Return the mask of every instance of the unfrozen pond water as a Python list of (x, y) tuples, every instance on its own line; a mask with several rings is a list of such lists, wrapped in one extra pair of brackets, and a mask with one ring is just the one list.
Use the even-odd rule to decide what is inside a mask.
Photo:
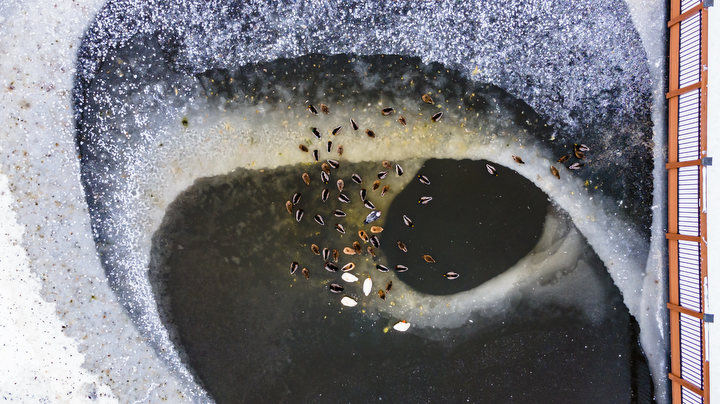
[[(387, 307), (408, 307), (432, 318), (432, 310), (423, 313), (423, 304), (442, 304), (442, 299), (429, 303), (424, 293), (449, 294), (471, 289), (510, 268), (534, 248), (541, 236), (549, 204), (541, 191), (512, 171), (498, 166), (498, 176), (490, 176), (481, 161), (429, 160), (418, 171), (432, 179), (430, 187), (419, 183), (410, 169), (404, 174), (411, 183), (403, 187), (393, 171), (385, 182), (393, 185), (384, 198), (369, 188), (367, 197), (386, 213), (372, 225), (384, 226), (375, 258), (364, 251), (368, 245), (357, 236), (357, 229), (371, 230), (361, 222), (369, 210), (360, 203), (359, 188), (370, 185), (382, 167), (379, 162), (344, 164), (330, 178), (344, 178), (351, 203), (339, 203), (334, 182), (328, 186), (319, 182), (320, 162), (261, 171), (241, 169), (224, 176), (200, 180), (174, 201), (153, 241), (151, 269), (168, 323), (202, 384), (218, 402), (299, 401), (325, 402), (383, 400), (411, 402), (515, 400), (545, 402), (591, 402), (600, 397), (611, 402), (645, 401), (652, 389), (646, 362), (637, 341), (637, 327), (603, 265), (588, 246), (582, 256), (588, 266), (571, 266), (567, 272), (588, 272), (593, 280), (582, 286), (590, 292), (601, 290), (601, 296), (594, 303), (600, 306), (602, 321), (590, 321), (580, 309), (554, 304), (540, 305), (530, 297), (514, 299), (511, 311), (500, 316), (471, 315), (463, 325), (450, 329), (423, 328), (402, 333), (391, 328), (404, 315), (388, 312)], [(358, 282), (345, 283), (338, 272), (325, 271), (323, 258), (310, 250), (311, 244), (341, 251), (355, 240), (363, 244), (363, 254), (347, 255), (340, 252), (338, 267), (353, 261)], [(284, 201), (297, 191), (303, 193), (297, 207), (307, 212), (299, 224), (286, 210)], [(288, 270), (292, 260), (309, 269), (309, 279)], [(566, 273), (552, 273), (540, 279), (539, 284), (561, 282)], [(375, 284), (369, 296), (362, 294), (361, 283), (370, 276)], [(343, 307), (339, 301), (344, 294), (358, 300), (357, 307)], [(442, 273), (451, 268), (462, 275), (456, 280), (443, 279)], [(299, 177), (304, 170), (316, 174), (308, 187)], [(331, 282), (344, 286), (344, 292), (336, 295), (328, 289)], [(416, 202), (421, 194), (434, 195), (428, 206)], [(414, 228), (407, 228), (401, 219), (405, 212), (413, 218)], [(325, 204), (320, 198), (322, 187), (333, 189)], [(311, 218), (316, 213), (323, 214), (326, 224), (322, 227)], [(395, 263), (408, 265), (408, 272), (393, 273)], [(430, 253), (438, 263), (428, 265), (420, 255)], [(350, 181), (351, 172), (362, 176), (363, 185)], [(393, 282), (383, 301), (376, 293)], [(396, 248), (398, 238), (407, 244), (407, 254)], [(343, 208), (348, 217), (337, 218), (330, 212)], [(377, 262), (392, 269), (384, 274), (375, 268)], [(335, 230), (334, 223), (344, 223), (345, 235)], [(403, 167), (419, 167), (418, 163), (400, 162)], [(563, 226), (573, 226), (560, 213)], [(452, 309), (437, 315), (454, 316)]]

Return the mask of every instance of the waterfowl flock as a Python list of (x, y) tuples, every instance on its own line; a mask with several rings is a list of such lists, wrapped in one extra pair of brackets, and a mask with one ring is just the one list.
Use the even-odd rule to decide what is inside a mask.
[[(397, 273), (407, 272), (409, 268), (400, 262), (390, 266), (378, 261), (377, 250), (388, 244), (381, 243), (382, 227), (370, 224), (379, 219), (382, 213), (370, 199), (373, 195), (383, 197), (391, 190), (389, 184), (382, 184), (394, 170), (394, 176), (404, 176), (404, 168), (399, 164), (385, 160), (381, 162), (376, 177), (369, 182), (355, 172), (348, 178), (334, 178), (341, 164), (340, 160), (345, 148), (336, 141), (343, 133), (344, 125), (338, 125), (327, 131), (333, 140), (327, 140), (325, 148), (327, 155), (322, 157), (319, 148), (311, 151), (313, 166), (320, 168), (315, 175), (305, 171), (299, 176), (306, 187), (319, 179), (323, 187), (319, 197), (324, 205), (332, 194), (341, 204), (339, 208), (331, 208), (326, 212), (311, 212), (312, 219), (320, 226), (326, 226), (326, 215), (337, 221), (330, 225), (342, 236), (347, 235), (346, 224), (360, 226), (356, 240), (349, 241), (342, 249), (342, 257), (337, 249), (321, 248), (316, 244), (311, 244), (311, 251), (322, 258), (322, 265), (326, 272), (341, 273), (340, 279), (349, 285), (360, 280), (352, 271), (359, 267), (350, 259), (367, 253), (373, 261), (377, 271), (385, 273), (393, 270)], [(362, 223), (342, 223), (348, 219), (346, 212), (342, 210), (342, 205), (352, 203), (354, 199), (356, 194), (368, 212)], [(299, 224), (306, 216), (301, 204), (305, 197), (299, 189), (283, 204)], [(329, 293), (341, 295), (340, 304), (346, 307), (355, 307), (358, 303), (358, 298), (340, 283), (330, 282), (328, 286)], [(372, 276), (368, 276), (362, 283), (362, 294), (369, 299), (374, 287), (379, 299), (385, 301), (392, 288), (392, 280), (382, 287), (373, 284)], [(589, 149), (585, 144), (575, 144), (572, 155), (563, 155), (556, 161), (562, 164), (568, 162), (573, 155), (577, 160), (566, 167), (571, 170), (582, 169), (582, 161)], [(320, 263), (307, 263), (302, 265), (294, 260), (290, 266), (290, 274), (295, 275), (299, 269), (305, 279), (310, 279), (311, 271), (308, 267), (320, 267)], [(321, 103), (319, 109), (309, 103), (306, 110), (313, 115), (331, 115), (330, 107)], [(460, 273), (451, 270), (441, 275), (450, 282), (460, 278)], [(411, 325), (405, 321), (401, 321), (392, 326), (395, 331), (407, 331)], [(394, 107), (384, 107), (378, 112), (386, 118), (397, 113)], [(323, 139), (323, 131), (318, 127), (310, 127), (310, 133), (317, 139)], [(360, 131), (361, 125), (353, 118), (348, 118), (351, 132)], [(430, 186), (432, 180), (420, 172), (416, 179), (423, 185)], [(419, 195), (418, 204), (426, 205), (432, 202), (433, 197), (429, 195)], [(402, 215), (403, 224), (414, 230), (415, 222), (407, 215)], [(398, 249), (409, 254), (408, 246), (401, 240), (393, 240)], [(437, 264), (435, 258), (422, 252), (418, 252), (426, 263)], [(428, 118), (433, 123), (439, 123), (444, 115), (441, 111)], [(372, 128), (365, 128), (364, 133), (373, 140), (379, 135)], [(492, 164), (486, 164), (487, 174), (498, 176), (498, 171)], [(430, 94), (423, 94), (420, 99), (427, 104), (435, 104)], [(551, 175), (559, 179), (559, 170), (550, 164)], [(407, 119), (401, 115), (396, 120), (399, 125), (407, 126)], [(526, 164), (521, 157), (512, 154), (512, 160), (518, 164)], [(310, 148), (300, 143), (299, 150), (303, 153), (310, 153)], [(330, 185), (333, 180), (336, 186), (334, 191)], [(348, 261), (340, 265), (341, 257)]]

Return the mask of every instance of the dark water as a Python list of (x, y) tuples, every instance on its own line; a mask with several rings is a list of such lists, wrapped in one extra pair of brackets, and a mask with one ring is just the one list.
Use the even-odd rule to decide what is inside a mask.
[[(341, 161), (340, 171), (333, 172), (331, 197), (326, 204), (320, 201), (319, 167), (307, 164), (262, 171), (239, 170), (228, 175), (199, 180), (171, 205), (152, 243), (151, 276), (166, 324), (198, 379), (218, 402), (362, 402), (373, 401), (408, 402), (509, 402), (612, 402), (647, 401), (652, 389), (645, 359), (638, 346), (636, 325), (598, 258), (591, 253), (586, 259), (596, 271), (597, 281), (586, 286), (602, 291), (604, 317), (593, 323), (573, 307), (539, 304), (528, 297), (515, 299), (511, 313), (494, 318), (474, 318), (474, 322), (451, 330), (413, 329), (405, 333), (385, 330), (396, 321), (379, 315), (373, 304), (393, 304), (393, 291), (383, 303), (373, 294), (364, 298), (357, 285), (346, 285), (337, 274), (324, 271), (322, 259), (310, 252), (309, 243), (339, 249), (350, 244), (368, 210), (359, 203), (358, 187), (349, 180), (351, 172), (359, 173), (366, 186), (378, 170), (379, 162), (350, 165)], [(466, 266), (456, 281), (420, 279), (420, 269), (411, 269), (402, 278), (412, 286), (441, 294), (453, 292), (441, 285), (474, 285), (506, 269), (537, 240), (547, 203), (541, 193), (498, 165), (500, 176), (481, 180), (475, 193), (466, 188), (480, 162), (431, 160), (420, 170), (431, 178), (435, 215), (415, 214), (416, 226), (411, 235), (403, 235), (411, 248), (430, 242), (434, 236), (426, 231), (442, 232), (444, 238), (437, 237), (433, 252), (440, 262), (476, 262), (479, 253), (496, 264), (493, 268), (478, 266), (475, 274)], [(397, 228), (401, 213), (429, 207), (417, 207), (416, 180), (401, 191), (397, 177), (388, 176), (394, 203), (370, 191), (369, 198), (384, 212), (378, 262), (389, 263), (397, 250), (392, 239), (405, 231)], [(345, 284), (346, 293), (361, 302), (356, 308), (344, 308), (326, 286), (329, 281)], [(300, 225), (286, 212), (284, 202), (297, 190), (303, 191), (300, 206), (307, 212)], [(340, 266), (351, 259), (357, 264), (356, 275), (374, 274), (372, 257), (365, 255), (340, 258)], [(348, 233), (342, 236), (331, 227), (338, 221), (327, 213), (342, 205), (349, 216), (342, 220)], [(333, 181), (343, 176), (352, 204), (340, 205)], [(292, 259), (311, 270), (309, 281), (287, 270)], [(501, 237), (489, 237), (486, 231), (466, 232), (476, 223)], [(304, 170), (312, 174), (312, 186), (306, 187), (299, 177)], [(316, 211), (324, 215), (327, 223), (323, 228), (311, 219)], [(492, 192), (503, 196), (503, 201), (483, 200)], [(457, 246), (467, 236), (471, 249)], [(442, 208), (453, 204), (461, 208), (455, 212)], [(418, 162), (400, 162), (407, 167), (418, 166)], [(450, 238), (453, 228), (463, 232)], [(483, 210), (478, 205), (494, 205)]]
[[(384, 236), (392, 240), (403, 240), (408, 248), (408, 253), (392, 248), (385, 251), (390, 262), (399, 262), (419, 270), (400, 273), (398, 277), (418, 291), (434, 294), (452, 294), (475, 287), (507, 270), (533, 248), (541, 235), (548, 205), (547, 196), (527, 179), (493, 162), (497, 175), (489, 175), (486, 171), (486, 161), (438, 159), (430, 159), (420, 168), (420, 173), (434, 173), (429, 186), (413, 180), (396, 198), (389, 211), (389, 217), (401, 217), (405, 214), (412, 218), (417, 227), (409, 228), (400, 220), (388, 220)], [(451, 282), (437, 282), (447, 270), (461, 273), (462, 280)], [(419, 197), (427, 195), (433, 198), (428, 204), (419, 204)], [(430, 254), (437, 263), (429, 264), (421, 257), (425, 254)]]

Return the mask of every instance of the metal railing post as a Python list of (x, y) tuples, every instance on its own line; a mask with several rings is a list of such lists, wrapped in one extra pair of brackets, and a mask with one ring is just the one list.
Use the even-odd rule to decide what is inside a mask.
[(707, 223), (705, 207), (703, 166), (708, 162), (707, 153), (708, 14), (706, 2), (694, 0), (670, 0), (668, 79), (668, 160), (666, 165), (668, 182), (668, 227), (666, 236), (668, 243), (668, 300), (671, 356), (669, 377), (672, 385), (672, 403), (709, 403), (709, 380), (707, 354), (704, 343), (705, 301), (704, 286), (707, 280)]

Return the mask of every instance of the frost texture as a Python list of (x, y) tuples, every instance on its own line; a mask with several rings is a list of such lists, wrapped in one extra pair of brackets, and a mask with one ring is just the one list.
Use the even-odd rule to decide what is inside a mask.
[(375, 4), (363, 2), (327, 2), (318, 6), (307, 3), (289, 4), (257, 1), (248, 3), (211, 1), (151, 2), (120, 1), (111, 3), (103, 9), (90, 29), (81, 52), (76, 97), (82, 100), (82, 92), (93, 79), (109, 50), (140, 38), (157, 37), (162, 53), (178, 70), (191, 74), (219, 68), (231, 69), (244, 64), (315, 53), (400, 54), (420, 57), (424, 62), (439, 62), (466, 74), (474, 80), (494, 84), (526, 102), (556, 128), (556, 133), (545, 142), (559, 154), (567, 152), (574, 142), (587, 143), (594, 151), (589, 164), (604, 181), (602, 189), (618, 198), (630, 217), (638, 221), (646, 235), (650, 220), (650, 209), (652, 155), (649, 72), (644, 51), (624, 3), (619, 1), (541, 2), (510, 1), (445, 3), (388, 1)]

